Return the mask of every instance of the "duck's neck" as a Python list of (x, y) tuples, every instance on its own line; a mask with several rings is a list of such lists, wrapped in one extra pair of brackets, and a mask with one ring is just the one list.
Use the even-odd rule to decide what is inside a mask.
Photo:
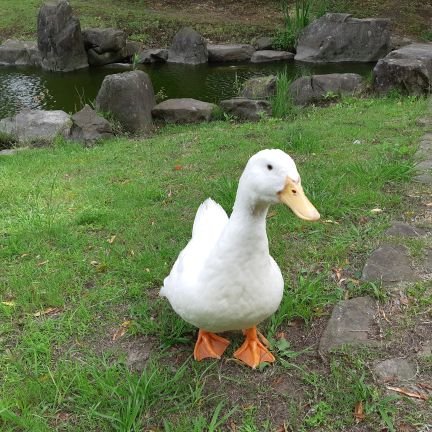
[(262, 248), (266, 251), (268, 251), (268, 241), (266, 231), (266, 217), (268, 212), (269, 206), (268, 204), (258, 203), (250, 195), (242, 193), (239, 189), (230, 219), (229, 225), (231, 229), (235, 230), (238, 241), (247, 247)]

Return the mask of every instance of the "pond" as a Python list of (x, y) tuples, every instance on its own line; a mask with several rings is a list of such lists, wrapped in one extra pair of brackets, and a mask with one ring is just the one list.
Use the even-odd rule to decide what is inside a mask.
[[(159, 64), (139, 67), (150, 75), (156, 93), (161, 92), (168, 98), (189, 97), (210, 102), (217, 102), (237, 95), (239, 87), (246, 79), (256, 76), (263, 76), (286, 71), (291, 78), (308, 74), (353, 72), (368, 76), (374, 64), (346, 63), (313, 65), (293, 62), (290, 63), (274, 63), (222, 65), (211, 65), (189, 66), (173, 64)], [(78, 111), (86, 103), (93, 104), (104, 77), (113, 73), (122, 72), (126, 69), (109, 67), (92, 68), (66, 73), (57, 73), (47, 72), (34, 68), (0, 67), (0, 118), (8, 117), (25, 108), (36, 109), (60, 109), (70, 113)]]

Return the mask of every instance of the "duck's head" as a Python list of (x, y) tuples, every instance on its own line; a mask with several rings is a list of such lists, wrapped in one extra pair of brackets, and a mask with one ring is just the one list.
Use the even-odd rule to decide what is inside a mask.
[(320, 215), (316, 209), (311, 203), (306, 196), (301, 185), (301, 179), (293, 159), (287, 154), (281, 150), (277, 149), (267, 149), (259, 152), (250, 158), (240, 180), (239, 188), (248, 194), (255, 204), (269, 205), (282, 202), (292, 209), (295, 215), (302, 219), (309, 221), (315, 221), (319, 219)]

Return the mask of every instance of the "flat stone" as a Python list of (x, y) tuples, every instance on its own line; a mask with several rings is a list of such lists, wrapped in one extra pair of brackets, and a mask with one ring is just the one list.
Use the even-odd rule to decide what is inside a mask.
[(250, 61), (253, 63), (273, 62), (280, 61), (289, 61), (294, 59), (294, 54), (290, 52), (286, 51), (264, 50), (255, 51), (252, 56)]
[(406, 359), (398, 358), (393, 358), (395, 359), (390, 359), (376, 363), (373, 368), (375, 374), (378, 380), (385, 382), (393, 382), (408, 381), (414, 379), (416, 375), (416, 367)]
[(259, 121), (263, 116), (271, 116), (272, 109), (271, 105), (268, 101), (264, 100), (258, 100), (243, 98), (232, 98), (234, 99), (225, 100), (220, 102), (220, 105), (224, 111), (240, 119), (252, 121)]
[(349, 73), (336, 73), (330, 74), (305, 76), (295, 80), (290, 86), (289, 91), (295, 105), (304, 106), (313, 103), (325, 101), (329, 93), (333, 94), (337, 96), (344, 95), (352, 95), (359, 92), (363, 89), (363, 79), (359, 74)]
[(1, 150), (0, 152), (0, 156), (6, 156), (13, 155), (17, 153), (17, 149), (4, 149), (6, 150)]
[(430, 173), (422, 173), (424, 174), (415, 175), (417, 176), (413, 177), (413, 181), (424, 184), (432, 184), (432, 174)]
[(276, 76), (270, 74), (270, 76), (251, 78), (244, 82), (240, 95), (242, 97), (252, 99), (266, 99), (271, 97), (275, 94), (276, 90), (277, 80)]
[(372, 330), (375, 312), (375, 301), (369, 297), (360, 297), (342, 301), (335, 305), (330, 319), (320, 341), (319, 348), (320, 352), (325, 353), (333, 349), (341, 346), (345, 344), (367, 344), (371, 342), (370, 334)]
[(393, 222), (392, 226), (387, 230), (386, 229), (385, 235), (389, 236), (410, 237), (419, 237), (425, 235), (426, 231), (420, 228), (418, 228), (403, 222)]
[(363, 270), (362, 279), (366, 281), (377, 282), (394, 282), (411, 281), (415, 280), (415, 273), (411, 266), (411, 258), (409, 257), (408, 250), (405, 246), (399, 245), (383, 245), (374, 251), (368, 259)]
[(217, 107), (215, 104), (204, 102), (190, 98), (181, 98), (177, 99), (169, 99), (158, 104), (152, 110), (153, 117), (169, 123), (187, 123), (204, 122), (210, 120), (213, 112)]
[(253, 46), (246, 44), (210, 44), (207, 46), (208, 52), (208, 62), (243, 62), (250, 61), (252, 55), (255, 51), (255, 48)]
[(426, 159), (428, 160), (424, 160), (416, 164), (415, 167), (416, 171), (426, 171), (432, 169), (432, 159)]
[(423, 270), (428, 274), (432, 274), (432, 249), (428, 248), (429, 249), (426, 249), (424, 258), (422, 264)]
[(0, 66), (40, 66), (41, 62), (41, 57), (36, 42), (33, 41), (6, 40), (0, 47)]
[(58, 135), (69, 137), (72, 124), (72, 120), (68, 114), (60, 110), (49, 111), (39, 110), (25, 110), (13, 117), (0, 120), (0, 131), (11, 135), (17, 138), (19, 142), (36, 141), (40, 140), (45, 141), (52, 141)]
[(423, 345), (421, 349), (417, 354), (418, 357), (422, 359), (432, 358), (432, 341), (426, 341)]

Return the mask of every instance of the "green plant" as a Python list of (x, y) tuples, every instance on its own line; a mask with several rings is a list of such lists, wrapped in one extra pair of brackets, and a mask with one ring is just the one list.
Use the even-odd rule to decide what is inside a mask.
[(15, 137), (11, 134), (10, 134), (3, 132), (0, 131), (0, 150), (7, 149), (14, 147), (16, 145), (17, 141), (16, 137)]
[(132, 57), (132, 70), (137, 70), (140, 60), (140, 55), (138, 53), (134, 53)]
[(280, 118), (286, 118), (292, 116), (295, 112), (295, 107), (291, 98), (289, 90), (292, 81), (289, 77), (286, 70), (277, 74), (276, 91), (274, 95), (271, 100), (272, 108), (272, 113), (273, 117)]
[(156, 102), (159, 103), (163, 101), (168, 98), (166, 91), (164, 87), (161, 87), (158, 91), (155, 96)]
[(281, 49), (292, 50), (295, 46), (300, 33), (304, 27), (305, 27), (310, 23), (311, 17), (311, 7), (313, 3), (313, 0), (295, 0), (294, 8), (294, 12), (292, 13), (289, 0), (280, 0), (281, 8), (284, 18), (284, 29), (278, 32), (274, 38), (273, 42), (274, 48)]

